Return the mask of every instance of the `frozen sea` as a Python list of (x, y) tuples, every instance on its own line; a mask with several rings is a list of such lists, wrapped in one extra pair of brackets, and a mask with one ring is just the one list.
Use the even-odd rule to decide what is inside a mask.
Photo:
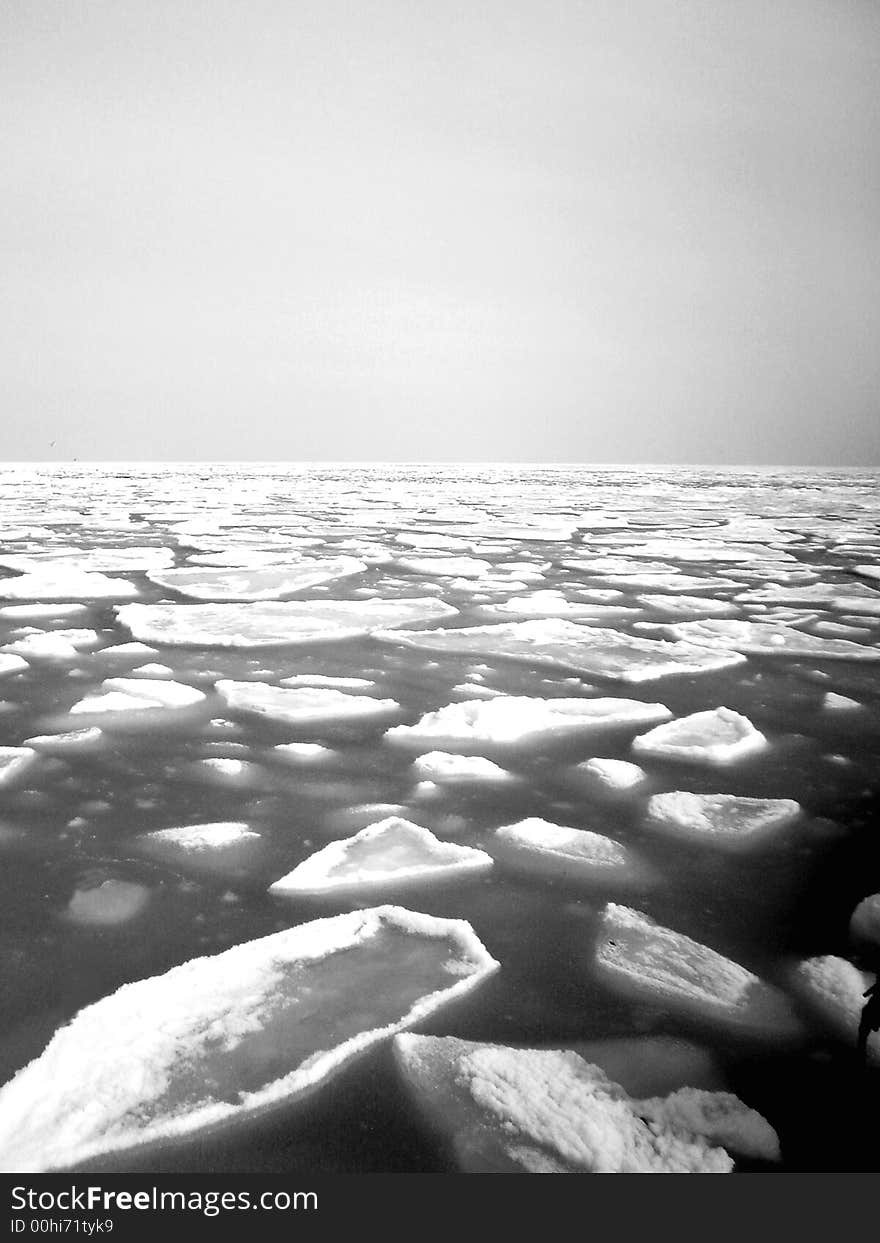
[[(880, 960), (880, 902), (852, 927), (853, 911), (880, 889), (877, 811), (880, 776), (880, 477), (867, 471), (643, 467), (75, 463), (7, 466), (0, 474), (0, 749), (0, 812), (0, 1084), (13, 1079), (78, 1012), (129, 984), (309, 921), (390, 902), (443, 919), (465, 920), (500, 967), (476, 988), (414, 1024), (417, 1032), (495, 1045), (602, 1055), (624, 1084), (654, 1055), (663, 1063), (663, 1091), (706, 1084), (735, 1093), (777, 1130), (782, 1162), (740, 1159), (737, 1169), (876, 1170), (877, 1070), (857, 1065), (852, 1001), (801, 987), (803, 962), (832, 957), (867, 987)], [(316, 1173), (468, 1169), (444, 1106), (409, 1090), (387, 1039), (380, 1040), (286, 1107), (209, 1132), (91, 1159), (91, 1169)], [(598, 957), (607, 903), (619, 903), (746, 968), (779, 993), (799, 1024), (796, 1040), (751, 1031), (661, 989), (620, 987)], [(487, 852), (495, 863), (415, 883), (268, 892), (314, 853), (394, 815), (429, 830), (443, 842)], [(500, 847), (496, 829), (533, 820), (608, 837), (634, 862), (632, 869), (585, 868)], [(650, 800), (669, 792), (797, 802), (800, 810), (752, 836), (726, 823), (659, 825)], [(724, 707), (763, 735), (760, 745), (717, 761), (700, 752), (709, 734), (685, 757), (632, 744), (656, 725)], [(626, 700), (633, 719), (547, 725), (547, 703)], [(239, 825), (224, 846), (185, 850), (149, 836), (165, 829)], [(317, 1048), (331, 1047), (338, 1008), (328, 984), (314, 1002)], [(583, 766), (595, 758), (638, 764), (644, 776), (609, 785)], [(364, 977), (365, 1010), (408, 969), (405, 960)], [(431, 752), (491, 760), (503, 773), (456, 761), (422, 762)], [(211, 1073), (182, 1041), (176, 1055), (196, 1078)], [(234, 1104), (243, 1085), (233, 1078), (208, 1087)], [(273, 1074), (286, 1071), (282, 1038), (271, 1051)], [(666, 708), (651, 721), (634, 703)]]

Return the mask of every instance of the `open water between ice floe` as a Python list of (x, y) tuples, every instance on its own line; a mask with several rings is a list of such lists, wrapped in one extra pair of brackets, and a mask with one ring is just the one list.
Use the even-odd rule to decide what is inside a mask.
[[(875, 1071), (859, 1072), (848, 1035), (795, 997), (805, 1036), (796, 1046), (757, 1040), (669, 1003), (616, 990), (595, 966), (604, 905), (618, 901), (743, 965), (793, 999), (792, 972), (801, 959), (835, 954), (870, 974), (879, 967), (876, 946), (849, 935), (854, 906), (880, 889), (876, 833), (880, 728), (880, 596), (867, 573), (880, 559), (877, 476), (868, 473), (559, 468), (143, 466), (9, 468), (0, 473), (0, 653), (17, 658), (0, 679), (0, 747), (34, 746), (31, 762), (0, 780), (0, 986), (3, 996), (0, 1081), (11, 1079), (77, 1011), (129, 983), (315, 918), (389, 900), (430, 915), (467, 920), (501, 969), (418, 1028), (435, 1036), (550, 1049), (657, 1036), (686, 1040), (705, 1049), (714, 1076), (767, 1118), (780, 1135), (783, 1169), (877, 1169)], [(96, 1167), (187, 1170), (352, 1172), (456, 1169), (454, 1149), (412, 1101), (386, 1040), (288, 1110), (224, 1133), (121, 1159), (101, 1158)], [(613, 838), (640, 862), (632, 878), (507, 864), (375, 894), (297, 895), (267, 889), (329, 843), (397, 814), (448, 842), (492, 853), (495, 829), (532, 818)], [(554, 700), (613, 698), (665, 706), (674, 719), (724, 707), (747, 718), (768, 744), (721, 766), (633, 750), (654, 721), (486, 738), (401, 743), (401, 730), (452, 704), (497, 704), (499, 695)], [(802, 817), (744, 849), (656, 831), (646, 813), (649, 796), (672, 790), (798, 801)], [(693, 641), (666, 628), (711, 617), (770, 624), (766, 650), (753, 651), (740, 635), (699, 648), (707, 665), (631, 681), (639, 648), (616, 648), (604, 669), (588, 632), (601, 629), (644, 640)], [(394, 642), (395, 626), (408, 634), (563, 618), (567, 653), (519, 650), (511, 660), (490, 636), (457, 651), (442, 642)], [(222, 849), (162, 850), (147, 835), (166, 829), (216, 823), (244, 826)], [(602, 789), (575, 767), (596, 756), (640, 764), (647, 780), (630, 791)], [(430, 751), (485, 756), (512, 778), (455, 780), (455, 764), (413, 765)], [(305, 624), (284, 602), (349, 602)], [(206, 624), (205, 601), (238, 610)], [(618, 1056), (637, 1064), (645, 1052), (621, 1043)]]

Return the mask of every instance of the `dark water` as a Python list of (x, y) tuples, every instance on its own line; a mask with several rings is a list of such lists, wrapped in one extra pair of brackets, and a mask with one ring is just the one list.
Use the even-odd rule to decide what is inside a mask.
[[(422, 1030), (485, 1041), (549, 1045), (636, 1035), (681, 1035), (712, 1049), (733, 1088), (778, 1128), (786, 1169), (877, 1169), (873, 1076), (854, 1072), (851, 1052), (814, 1025), (807, 1048), (780, 1052), (734, 1038), (663, 1009), (622, 1000), (593, 976), (592, 951), (601, 906), (612, 895), (779, 983), (797, 958), (836, 953), (874, 971), (878, 964), (849, 942), (848, 921), (858, 900), (880, 889), (877, 813), (880, 704), (879, 667), (837, 660), (754, 657), (731, 669), (634, 684), (590, 682), (596, 693), (665, 703), (676, 716), (722, 704), (744, 713), (772, 742), (767, 753), (726, 770), (647, 761), (654, 788), (796, 798), (809, 813), (805, 822), (752, 852), (734, 856), (708, 845), (667, 840), (644, 829), (642, 804), (602, 804), (571, 784), (570, 766), (596, 755), (630, 759), (631, 730), (511, 753), (503, 763), (526, 780), (512, 789), (457, 790), (415, 802), (410, 755), (383, 742), (384, 725), (344, 724), (306, 731), (229, 712), (211, 690), (219, 678), (270, 680), (306, 673), (372, 679), (409, 722), (456, 699), (454, 690), (479, 666), (483, 685), (510, 694), (571, 697), (571, 670), (411, 650), (366, 638), (258, 650), (160, 646), (155, 655), (109, 662), (93, 649), (70, 659), (32, 659), (24, 672), (0, 680), (0, 746), (61, 729), (68, 708), (103, 682), (148, 661), (170, 666), (176, 680), (209, 692), (207, 708), (190, 720), (132, 732), (107, 731), (100, 749), (42, 761), (27, 782), (0, 789), (0, 1081), (39, 1054), (57, 1025), (122, 984), (353, 904), (270, 898), (267, 886), (325, 843), (386, 814), (350, 811), (368, 804), (402, 804), (411, 818), (462, 844), (484, 847), (496, 827), (531, 816), (607, 834), (639, 850), (659, 882), (634, 896), (504, 870), (407, 894), (406, 906), (468, 921), (503, 968), (473, 995), (436, 1014)], [(534, 566), (527, 590), (554, 588), (572, 597), (605, 584), (560, 562), (664, 537), (712, 539), (729, 520), (767, 523), (751, 560), (736, 564), (668, 558), (669, 565), (705, 577), (764, 571), (711, 594), (721, 600), (774, 579), (766, 548), (779, 546), (820, 578), (847, 591), (855, 565), (876, 564), (880, 541), (878, 476), (860, 472), (403, 466), (134, 466), (10, 468), (0, 474), (0, 553), (30, 556), (147, 547), (171, 549), (178, 567), (196, 556), (245, 548), (313, 555), (391, 555), (360, 574), (296, 594), (298, 599), (406, 598), (431, 594), (461, 610), (451, 625), (485, 624), (479, 605), (517, 597), (523, 590), (401, 569), (396, 560), (431, 555), (398, 542), (404, 533), (446, 533), (468, 539), (476, 551), (439, 554)], [(343, 1172), (448, 1169), (448, 1149), (419, 1119), (396, 1078), (388, 1048), (379, 1047), (297, 1107), (219, 1138), (195, 1140), (126, 1163), (124, 1169)], [(145, 831), (212, 821), (245, 821), (264, 838), (259, 854), (227, 871), (183, 870), (142, 856), (133, 844)], [(88, 610), (74, 617), (25, 619), (0, 615), (0, 643), (13, 642), (23, 629), (93, 628), (103, 647), (131, 641), (109, 601), (84, 600)], [(85, 925), (69, 918), (72, 897), (107, 880), (129, 881), (147, 893), (141, 909), (113, 924)], [(295, 768), (280, 762), (270, 748), (296, 738), (323, 743), (338, 753), (329, 765)], [(253, 761), (246, 785), (212, 783), (196, 762), (213, 756)], [(186, 601), (133, 568), (105, 571), (138, 587), (140, 601)], [(825, 690), (849, 695), (863, 706), (855, 715), (822, 709)], [(637, 621), (672, 620), (647, 608), (637, 619), (606, 623), (626, 631)], [(841, 611), (794, 606), (797, 612), (839, 622)], [(863, 615), (857, 623), (877, 643), (880, 616)]]

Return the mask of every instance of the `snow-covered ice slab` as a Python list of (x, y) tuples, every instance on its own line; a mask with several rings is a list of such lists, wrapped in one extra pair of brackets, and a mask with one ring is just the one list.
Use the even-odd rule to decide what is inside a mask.
[(719, 577), (701, 577), (668, 570), (664, 572), (609, 574), (602, 573), (594, 576), (613, 587), (643, 592), (691, 593), (717, 591), (739, 587), (740, 584), (730, 579)]
[(259, 715), (276, 721), (298, 725), (332, 724), (350, 721), (382, 721), (399, 714), (402, 708), (395, 700), (356, 695), (323, 687), (282, 687), (260, 682), (221, 680), (216, 685), (216, 690), (230, 710)]
[(765, 749), (768, 745), (766, 737), (744, 716), (724, 706), (715, 709), (698, 712), (658, 726), (633, 740), (632, 747), (637, 754), (685, 762), (724, 765), (736, 762)]
[(733, 650), (746, 654), (868, 661), (880, 661), (880, 648), (865, 645), (842, 639), (828, 639), (809, 634), (784, 623), (756, 622), (734, 619), (714, 619), (702, 621), (682, 622), (663, 626), (662, 631), (674, 639), (712, 649)]
[(13, 1173), (62, 1169), (105, 1154), (232, 1124), (289, 1101), (321, 1083), (366, 1049), (473, 989), (499, 967), (465, 921), (440, 919), (389, 905), (318, 920), (237, 946), (214, 956), (191, 960), (165, 974), (130, 984), (83, 1010), (55, 1034), (45, 1051), (0, 1090), (0, 1168)]
[(710, 651), (706, 647), (646, 639), (611, 629), (585, 626), (563, 619), (548, 619), (475, 627), (421, 631), (377, 631), (373, 637), (386, 642), (429, 651), (516, 660), (536, 666), (559, 666), (589, 676), (636, 683), (655, 679), (672, 674), (687, 674), (713, 670), (743, 663), (744, 657), (730, 648), (726, 651)]
[(53, 600), (68, 601), (98, 599), (118, 599), (135, 598), (140, 594), (137, 588), (127, 580), (108, 577), (101, 573), (75, 570), (59, 567), (51, 572), (45, 569), (34, 572), (0, 580), (0, 598), (30, 600)]
[(557, 825), (539, 818), (531, 818), (496, 829), (491, 845), (496, 859), (533, 873), (586, 881), (613, 881), (630, 880), (643, 871), (631, 852), (614, 840), (594, 832)]
[[(837, 1037), (848, 1044), (855, 1045), (862, 1009), (868, 1003), (864, 992), (876, 982), (876, 975), (862, 970), (842, 957), (827, 955), (803, 960), (793, 971), (793, 987), (798, 995)], [(868, 1036), (867, 1053), (869, 1061), (875, 1064), (880, 1063), (880, 1032), (875, 1032)]]
[(333, 676), (313, 674), (300, 674), (281, 679), (279, 684), (283, 687), (322, 687), (340, 690), (368, 690), (375, 689), (377, 683), (367, 679), (352, 677)]
[(742, 797), (728, 794), (701, 794), (684, 791), (674, 791), (653, 795), (648, 802), (646, 823), (650, 828), (692, 840), (734, 849), (747, 849), (760, 844), (801, 817), (802, 809), (798, 802), (788, 799)]
[(489, 760), (478, 756), (467, 756), (439, 751), (432, 751), (417, 758), (414, 762), (414, 769), (420, 780), (441, 784), (486, 786), (486, 784), (509, 783), (517, 779), (513, 774)]
[(3, 646), (0, 651), (19, 656), (28, 660), (67, 660), (76, 659), (81, 651), (96, 647), (102, 640), (94, 630), (84, 629), (63, 629), (31, 634)]
[(672, 712), (663, 704), (611, 698), (560, 698), (550, 699), (501, 695), (493, 699), (455, 703), (426, 714), (415, 724), (394, 726), (384, 735), (390, 743), (423, 752), (439, 750), (463, 754), (481, 754), (485, 748), (523, 747), (534, 744), (565, 740), (602, 729), (637, 728), (644, 724), (668, 719)]
[(634, 999), (662, 1004), (704, 1020), (710, 1020), (745, 1034), (784, 1039), (797, 1038), (802, 1028), (787, 997), (740, 965), (684, 935), (661, 926), (640, 912), (611, 902), (605, 908), (595, 951), (596, 972), (613, 988)]
[(0, 677), (2, 677), (18, 673), (28, 668), (28, 662), (20, 656), (14, 654), (0, 653)]
[(340, 557), (324, 560), (306, 561), (300, 564), (265, 568), (221, 569), (199, 568), (174, 569), (160, 572), (148, 572), (147, 577), (155, 583), (195, 600), (240, 602), (282, 599), (286, 596), (316, 585), (363, 572), (367, 568), (365, 562), (349, 557)]
[(486, 872), (493, 864), (491, 856), (482, 851), (440, 840), (427, 829), (399, 817), (391, 816), (362, 830), (350, 838), (332, 842), (302, 862), (292, 871), (270, 886), (269, 893), (284, 896), (335, 894), (342, 892), (351, 894), (447, 880), (451, 877)]
[(83, 717), (82, 725), (92, 724), (109, 729), (146, 728), (179, 716), (184, 717), (201, 708), (207, 701), (204, 693), (190, 686), (173, 681), (129, 678), (110, 678), (102, 682), (99, 692), (88, 695), (70, 708), (70, 716)]
[(0, 788), (11, 786), (23, 780), (27, 777), (39, 758), (36, 750), (28, 746), (21, 747), (15, 746), (0, 746)]
[(633, 1099), (601, 1070), (570, 1050), (517, 1048), (466, 1041), (456, 1038), (406, 1034), (395, 1037), (393, 1048), (397, 1066), (416, 1101), (437, 1129), (449, 1138), (457, 1163), (465, 1172), (576, 1173), (724, 1173), (734, 1169), (733, 1155), (776, 1161), (780, 1155), (778, 1138), (770, 1123), (732, 1094), (685, 1087), (665, 1097)]
[(457, 613), (456, 609), (432, 597), (395, 600), (339, 601), (303, 601), (189, 605), (160, 604), (124, 606), (116, 610), (118, 619), (136, 638), (145, 642), (177, 646), (244, 647), (275, 646), (362, 637), (375, 630), (449, 618)]
[(338, 752), (321, 744), (306, 742), (293, 742), (274, 746), (269, 754), (287, 764), (301, 766), (325, 763), (338, 757)]

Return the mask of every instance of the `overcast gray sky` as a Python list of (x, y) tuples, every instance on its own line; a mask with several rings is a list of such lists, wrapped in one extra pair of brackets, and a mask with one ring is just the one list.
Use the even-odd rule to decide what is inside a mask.
[(880, 464), (880, 5), (874, 0), (93, 0), (5, 0), (0, 9), (0, 236), (2, 271), (0, 456), (6, 459), (339, 459)]

